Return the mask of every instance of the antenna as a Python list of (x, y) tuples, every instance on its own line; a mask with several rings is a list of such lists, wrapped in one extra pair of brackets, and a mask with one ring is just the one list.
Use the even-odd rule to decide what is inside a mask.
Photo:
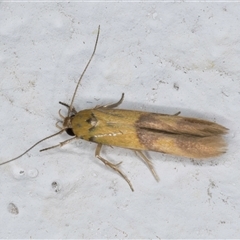
[[(71, 103), (68, 110), (68, 114), (67, 117), (70, 117), (70, 115), (73, 109), (73, 104), (78, 88), (83, 77), (94, 55), (96, 50), (97, 45), (100, 32), (100, 24), (98, 27), (97, 37), (95, 42), (94, 49), (90, 58), (81, 75), (76, 86), (74, 93), (72, 97)], [(9, 163), (18, 159), (27, 153), (36, 146), (40, 143), (48, 139), (58, 135), (65, 131), (67, 129), (63, 128), (58, 132), (42, 139), (33, 145), (28, 149), (20, 155), (14, 158), (9, 160), (2, 163), (0, 163), (0, 166), (5, 164)], [(50, 149), (51, 149), (58, 146), (62, 146), (64, 144), (62, 143), (68, 142), (73, 139), (69, 139), (64, 142), (54, 146), (55, 147), (51, 147), (45, 149), (39, 150), (42, 151)]]
[(90, 63), (95, 53), (97, 45), (100, 32), (100, 26), (99, 24), (98, 29), (97, 37), (96, 39), (93, 52), (89, 60), (82, 73), (79, 79), (75, 89), (74, 93), (72, 97), (71, 103), (68, 111), (68, 117), (70, 117), (71, 111), (72, 113), (73, 105), (73, 104), (77, 91), (81, 81)]
[(16, 160), (24, 155), (32, 149), (37, 145), (42, 142), (59, 134), (63, 132), (64, 131), (66, 130), (64, 129), (62, 129), (62, 130), (54, 134), (44, 138), (39, 141), (32, 146), (23, 153), (20, 155), (14, 158), (9, 160), (2, 163), (0, 163), (0, 166), (11, 162)]

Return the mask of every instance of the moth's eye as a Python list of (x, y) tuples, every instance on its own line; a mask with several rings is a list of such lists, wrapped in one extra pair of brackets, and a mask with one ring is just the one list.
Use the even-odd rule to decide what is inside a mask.
[(67, 134), (71, 136), (75, 136), (75, 134), (73, 132), (72, 128), (67, 128), (66, 131)]

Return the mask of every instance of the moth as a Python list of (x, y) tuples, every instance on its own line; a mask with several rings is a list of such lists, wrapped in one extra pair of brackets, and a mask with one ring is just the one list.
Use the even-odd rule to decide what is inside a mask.
[(124, 98), (124, 93), (121, 98), (117, 103), (101, 106), (96, 106), (95, 108), (83, 110), (78, 112), (73, 105), (76, 94), (81, 81), (96, 51), (100, 30), (99, 26), (95, 44), (92, 54), (79, 79), (69, 105), (60, 101), (59, 103), (68, 108), (68, 115), (64, 117), (59, 109), (59, 115), (62, 120), (55, 124), (61, 130), (56, 133), (40, 140), (19, 156), (0, 164), (1, 165), (14, 161), (24, 155), (41, 142), (65, 132), (72, 137), (54, 146), (40, 150), (44, 151), (62, 146), (76, 139), (81, 139), (92, 142), (97, 144), (95, 156), (107, 166), (120, 174), (126, 181), (129, 185), (132, 191), (134, 191), (133, 187), (130, 181), (120, 168), (121, 162), (117, 164), (112, 163), (101, 156), (101, 150), (103, 145), (113, 146), (130, 149), (134, 151), (147, 165), (155, 178), (158, 182), (159, 178), (151, 162), (146, 156), (143, 151), (153, 151), (158, 152), (191, 158), (202, 159), (218, 156), (226, 152), (226, 143), (223, 137), (229, 130), (225, 127), (213, 122), (200, 119), (180, 116), (180, 112), (173, 115), (121, 109), (116, 109), (122, 102)]

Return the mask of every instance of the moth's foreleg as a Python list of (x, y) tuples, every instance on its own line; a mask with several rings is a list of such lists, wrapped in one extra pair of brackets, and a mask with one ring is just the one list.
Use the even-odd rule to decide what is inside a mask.
[(135, 150), (136, 155), (138, 155), (146, 164), (152, 173), (154, 177), (156, 180), (157, 181), (159, 181), (159, 178), (154, 168), (153, 163), (141, 152), (143, 151)]
[(59, 123), (63, 124), (63, 122), (61, 121), (57, 121), (55, 125), (57, 128), (62, 129), (63, 129), (63, 126), (59, 126)]
[(117, 164), (114, 164), (108, 161), (102, 157), (101, 158), (100, 153), (102, 146), (102, 144), (98, 144), (95, 152), (95, 157), (96, 157), (100, 160), (107, 166), (111, 168), (115, 171), (119, 173), (125, 180), (129, 185), (132, 191), (134, 191), (134, 190), (130, 181), (126, 176), (126, 175), (122, 173), (122, 172), (119, 168), (118, 166), (122, 163), (121, 162)]
[(61, 114), (61, 109), (59, 109), (58, 113), (60, 117), (64, 120), (65, 118), (66, 117)]

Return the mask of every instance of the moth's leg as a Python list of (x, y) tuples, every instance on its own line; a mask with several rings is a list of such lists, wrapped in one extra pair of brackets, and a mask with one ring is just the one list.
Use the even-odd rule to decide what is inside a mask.
[(74, 140), (78, 137), (75, 136), (74, 137), (67, 140), (59, 143), (59, 144), (46, 148), (40, 150), (40, 152), (52, 149), (57, 147), (61, 147)]
[(181, 111), (178, 112), (172, 115), (175, 116), (179, 116), (177, 115), (181, 114)]
[[(68, 108), (69, 110), (70, 106), (67, 104), (62, 102), (59, 102), (60, 104)], [(77, 112), (75, 108), (73, 107), (72, 109), (72, 113), (75, 114), (77, 114)], [(60, 113), (59, 115), (61, 116)], [(65, 118), (65, 117), (64, 116), (64, 118)]]
[(122, 95), (119, 101), (113, 104), (111, 104), (100, 106), (96, 106), (95, 109), (102, 108), (106, 108), (110, 109), (115, 108), (120, 105), (123, 101), (124, 97), (124, 93), (122, 93)]
[(62, 129), (64, 128), (61, 126), (60, 127), (58, 123), (64, 124), (63, 123), (62, 121), (57, 121), (55, 125), (57, 128)]
[(64, 120), (65, 118), (66, 117), (61, 114), (61, 109), (59, 109), (58, 113), (60, 117)]
[[(57, 121), (55, 125), (57, 128), (62, 129), (63, 129), (63, 121)], [(59, 109), (58, 113), (60, 117), (64, 120), (65, 118), (61, 113), (61, 109)], [(61, 126), (59, 126), (59, 123), (61, 123)]]
[(111, 168), (115, 171), (119, 173), (125, 180), (129, 185), (132, 191), (134, 191), (134, 190), (130, 181), (122, 172), (119, 168), (118, 166), (122, 163), (121, 162), (117, 164), (114, 164), (108, 161), (102, 157), (101, 158), (100, 153), (102, 146), (102, 144), (98, 144), (95, 152), (95, 157), (96, 157), (100, 160), (107, 166)]
[(157, 181), (159, 181), (159, 178), (154, 168), (153, 163), (141, 152), (143, 151), (135, 150), (136, 155), (138, 155), (146, 164), (152, 173), (154, 177), (156, 180)]

